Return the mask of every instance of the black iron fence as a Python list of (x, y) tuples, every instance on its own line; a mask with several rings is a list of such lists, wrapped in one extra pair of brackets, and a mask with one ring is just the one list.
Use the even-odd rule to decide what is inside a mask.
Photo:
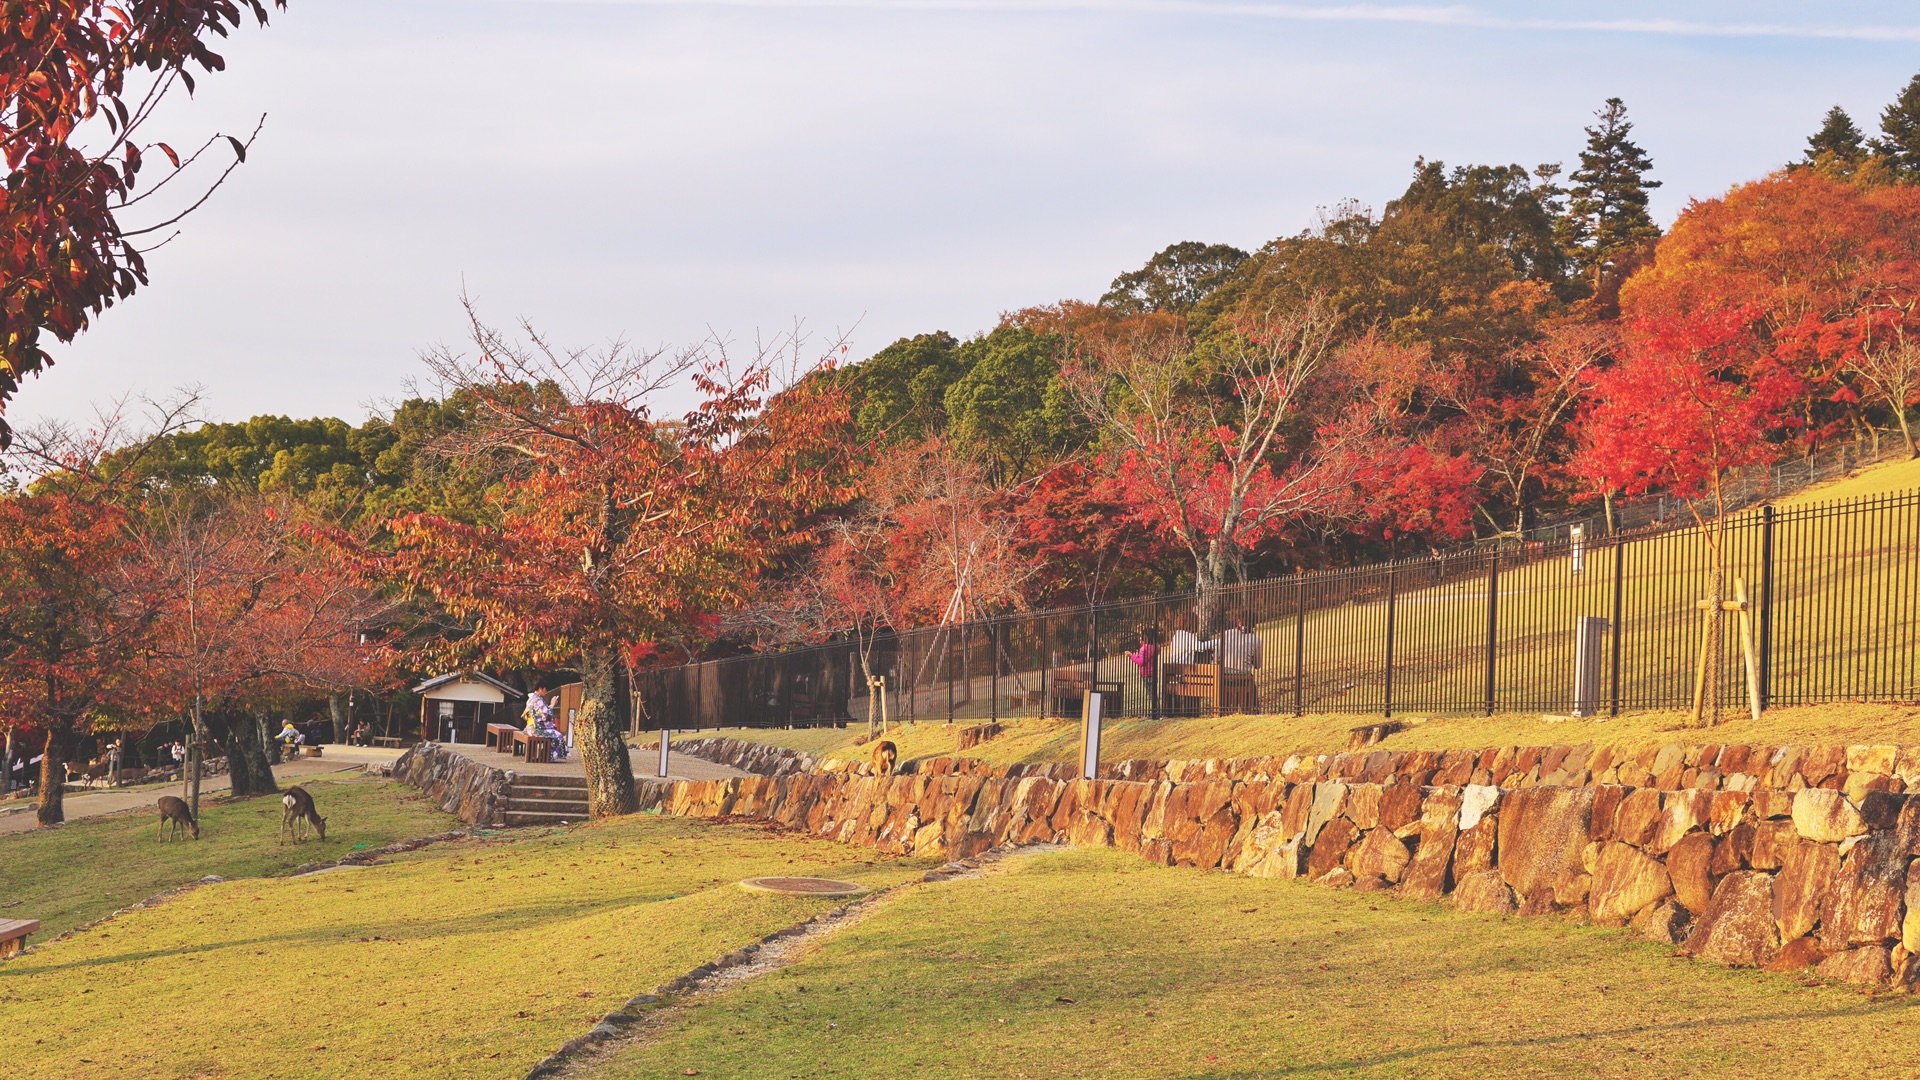
[[(1080, 695), (1090, 687), (1106, 692), (1110, 716), (1331, 712), (1392, 715), (1575, 711), (1576, 660), (1585, 658), (1587, 699), (1595, 712), (1687, 707), (1691, 702), (1712, 564), (1708, 534), (1688, 528), (1597, 539), (1566, 537), (1332, 571), (1313, 572), (1208, 591), (1007, 617), (661, 670), (640, 680), (645, 724), (679, 729), (865, 721), (872, 706), (895, 720), (970, 720), (1079, 713)], [(1760, 693), (1766, 705), (1794, 705), (1856, 700), (1920, 702), (1920, 491), (1784, 509), (1764, 505), (1729, 519), (1723, 541), (1728, 590), (1743, 592)], [(1747, 699), (1741, 614), (1718, 621), (1722, 699), (1736, 709)], [(1142, 640), (1158, 642), (1153, 664), (1136, 662)], [(884, 680), (875, 703), (868, 679)]]

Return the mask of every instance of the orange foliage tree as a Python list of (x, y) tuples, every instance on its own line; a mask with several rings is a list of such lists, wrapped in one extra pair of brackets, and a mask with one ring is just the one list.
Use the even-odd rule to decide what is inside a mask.
[[(805, 379), (784, 393), (773, 393), (779, 356), (770, 349), (736, 371), (719, 343), (673, 355), (637, 352), (622, 345), (577, 353), (557, 351), (529, 328), (522, 337), (505, 335), (475, 320), (473, 354), (436, 351), (426, 361), (443, 385), (471, 394), (473, 422), (436, 445), (436, 452), (498, 462), (494, 518), (470, 525), (429, 514), (409, 514), (387, 522), (393, 549), (384, 555), (356, 545), (366, 571), (440, 605), (467, 623), (470, 632), (424, 650), (442, 660), (482, 659), (501, 666), (567, 666), (579, 670), (585, 697), (573, 727), (595, 816), (632, 812), (638, 803), (623, 736), (630, 662), (658, 645), (710, 633), (714, 614), (741, 602), (755, 579), (807, 535), (817, 509), (847, 497), (840, 462), (849, 429), (846, 405), (828, 379)], [(651, 400), (690, 374), (702, 400), (682, 417), (666, 421), (652, 414)]]
[(1920, 186), (1838, 179), (1805, 168), (1788, 170), (1735, 189), (1722, 198), (1693, 202), (1659, 243), (1653, 262), (1628, 281), (1620, 293), (1623, 323), (1682, 318), (1738, 310), (1756, 315), (1750, 347), (1788, 366), (1806, 382), (1797, 410), (1811, 437), (1824, 437), (1860, 415), (1850, 405), (1865, 394), (1899, 414), (1913, 402), (1913, 380), (1879, 383), (1865, 375), (1895, 342), (1920, 332), (1915, 322), (1920, 295)]

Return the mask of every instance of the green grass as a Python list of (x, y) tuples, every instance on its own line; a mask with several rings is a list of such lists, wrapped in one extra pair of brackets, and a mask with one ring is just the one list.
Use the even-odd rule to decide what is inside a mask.
[[(1385, 749), (1478, 749), (1508, 745), (1595, 744), (1632, 750), (1671, 743), (1692, 745), (1728, 743), (1817, 746), (1873, 744), (1920, 745), (1920, 707), (1889, 705), (1830, 705), (1767, 711), (1758, 723), (1743, 715), (1730, 715), (1710, 730), (1690, 727), (1683, 712), (1648, 712), (1614, 718), (1547, 722), (1537, 713), (1474, 717), (1431, 717), (1379, 743)], [(1345, 751), (1351, 727), (1380, 722), (1379, 715), (1329, 714), (1298, 716), (1282, 714), (1160, 720), (1124, 718), (1107, 722), (1103, 730), (1103, 759), (1245, 757)], [(1078, 720), (1005, 720), (1006, 734), (966, 751), (965, 755), (1004, 764), (1029, 762), (1068, 763), (1078, 761), (1080, 728)], [(793, 747), (819, 756), (865, 759), (870, 751), (852, 744), (865, 725), (851, 725), (846, 729), (729, 729), (691, 733), (681, 739), (723, 736)], [(925, 723), (895, 726), (890, 733), (904, 761), (958, 754), (958, 734), (964, 724)]]
[(0, 964), (0, 1069), (9, 1079), (77, 1077), (516, 1077), (620, 1003), (727, 951), (830, 906), (830, 902), (749, 895), (732, 882), (763, 874), (818, 874), (878, 884), (900, 881), (924, 865), (844, 845), (779, 836), (759, 829), (638, 815), (603, 824), (542, 833), (517, 831), (429, 847), (376, 867), (295, 878), (240, 880), (204, 887)]
[[(459, 821), (434, 809), (415, 790), (381, 779), (303, 779), (329, 825), (328, 839), (285, 844), (277, 838), (284, 810), (276, 796), (236, 800), (202, 797), (201, 840), (157, 841), (158, 811), (144, 810), (71, 821), (56, 828), (0, 836), (0, 917), (36, 917), (49, 937), (175, 886), (211, 875), (234, 878), (278, 875), (305, 863), (335, 861), (358, 846), (374, 847), (458, 827)], [(178, 784), (155, 794), (177, 793)]]
[(1035, 857), (995, 878), (918, 887), (791, 967), (695, 1005), (654, 1041), (624, 1046), (590, 1073), (601, 1080), (641, 1080), (697, 1074), (715, 1078), (1076, 1077), (1128, 1078), (1359, 1077), (1376, 1078), (1910, 1076), (1920, 1013), (1907, 998), (1871, 999), (1852, 989), (1674, 959), (1670, 949), (1633, 941), (1623, 933), (1554, 918), (1500, 918), (1311, 885), (1153, 866), (1114, 850), (1092, 849)]

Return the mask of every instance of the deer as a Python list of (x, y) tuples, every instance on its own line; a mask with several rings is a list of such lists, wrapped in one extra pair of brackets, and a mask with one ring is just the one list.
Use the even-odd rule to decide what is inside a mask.
[(177, 838), (180, 828), (184, 826), (194, 841), (199, 840), (199, 827), (185, 801), (175, 796), (168, 795), (158, 798), (157, 805), (160, 815), (160, 828), (159, 839), (164, 842), (168, 837), (168, 828), (171, 824), (174, 838)]
[(874, 747), (872, 758), (872, 765), (874, 773), (878, 775), (891, 775), (897, 761), (898, 753), (896, 745), (890, 741), (882, 741)]
[(302, 841), (307, 828), (310, 824), (320, 840), (325, 841), (326, 819), (318, 815), (313, 799), (303, 787), (295, 786), (288, 789), (282, 800), (284, 808), (282, 832), (291, 835), (296, 843)]

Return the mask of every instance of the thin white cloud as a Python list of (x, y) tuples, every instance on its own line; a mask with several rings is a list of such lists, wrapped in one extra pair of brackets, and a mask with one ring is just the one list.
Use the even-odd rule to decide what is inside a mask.
[(1042, 14), (1069, 13), (1170, 14), (1308, 22), (1402, 24), (1492, 30), (1683, 37), (1920, 42), (1920, 26), (1763, 23), (1720, 23), (1665, 19), (1576, 19), (1520, 18), (1491, 14), (1471, 7), (1412, 5), (1300, 5), (1214, 0), (502, 0), (507, 3), (573, 6), (868, 10), (912, 12), (971, 11)]

